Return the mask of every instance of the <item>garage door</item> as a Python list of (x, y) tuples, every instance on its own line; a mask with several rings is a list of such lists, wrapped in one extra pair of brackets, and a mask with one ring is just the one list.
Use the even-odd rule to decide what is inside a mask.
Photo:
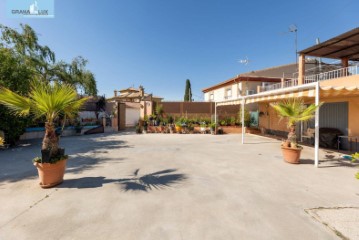
[(335, 103), (324, 103), (322, 107), (320, 109), (320, 127), (324, 127), (333, 128), (339, 129), (344, 135), (348, 135), (348, 103), (346, 102), (339, 102)]
[(140, 117), (140, 109), (132, 108), (126, 108), (126, 127), (132, 127), (136, 125)]

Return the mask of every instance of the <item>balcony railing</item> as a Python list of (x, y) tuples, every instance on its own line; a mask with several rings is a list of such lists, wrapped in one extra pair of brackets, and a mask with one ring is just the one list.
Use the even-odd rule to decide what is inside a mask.
[(284, 88), (295, 86), (299, 85), (298, 84), (298, 79), (292, 79), (285, 81), (282, 87), (282, 83), (281, 82), (273, 84), (268, 85), (266, 86), (262, 86), (261, 89), (262, 93), (264, 91), (268, 91)]
[(298, 85), (298, 79), (295, 78), (295, 79), (288, 80), (284, 82), (284, 88), (296, 86)]
[[(304, 80), (304, 84), (333, 79), (355, 75), (359, 75), (359, 66), (355, 65), (356, 66), (352, 66), (335, 70), (318, 74), (313, 75), (305, 76)], [(282, 83), (277, 83), (261, 87), (261, 91), (263, 92), (265, 91), (269, 91), (278, 89), (291, 87), (299, 85), (298, 84), (298, 79), (296, 78), (294, 79), (288, 80), (284, 82), (282, 87)]]
[(335, 70), (327, 72), (317, 74), (308, 76), (305, 76), (304, 82), (305, 84), (310, 83), (326, 80), (335, 79), (359, 74), (358, 66), (356, 65), (357, 66), (352, 66)]
[(274, 83), (276, 84), (272, 84), (264, 86), (261, 87), (261, 91), (269, 91), (278, 89), (282, 88), (281, 83)]

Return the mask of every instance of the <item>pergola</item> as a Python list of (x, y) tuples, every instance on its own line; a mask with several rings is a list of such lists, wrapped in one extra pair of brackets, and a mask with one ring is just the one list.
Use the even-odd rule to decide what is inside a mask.
[[(359, 61), (359, 28), (354, 29), (324, 42), (306, 49), (299, 52), (299, 66), (298, 85), (291, 87), (278, 89), (246, 96), (240, 96), (239, 98), (235, 99), (218, 102), (215, 105), (215, 121), (217, 121), (217, 116), (216, 112), (217, 106), (230, 105), (236, 105), (241, 104), (242, 117), (241, 121), (243, 127), (244, 125), (244, 113), (245, 105), (249, 103), (260, 102), (277, 101), (282, 99), (291, 98), (315, 98), (315, 104), (318, 105), (320, 101), (320, 97), (335, 96), (335, 95), (358, 96), (359, 94), (359, 86), (338, 86), (334, 87), (328, 86), (320, 86), (320, 79), (310, 83), (305, 83), (305, 57), (308, 56), (327, 58), (340, 59), (342, 63), (343, 68), (348, 68), (348, 61)], [(315, 167), (318, 167), (319, 163), (319, 109), (316, 110), (315, 117), (315, 140), (314, 151)], [(245, 126), (242, 130), (242, 139), (241, 143), (244, 144), (245, 140)]]

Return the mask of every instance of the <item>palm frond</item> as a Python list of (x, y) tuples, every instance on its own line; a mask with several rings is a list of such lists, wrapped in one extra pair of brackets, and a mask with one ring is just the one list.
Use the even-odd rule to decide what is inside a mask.
[(283, 118), (287, 118), (288, 120), (288, 127), (289, 127), (294, 124), (301, 121), (308, 121), (314, 117), (315, 116), (315, 112), (322, 104), (321, 102), (317, 107), (314, 103), (308, 106), (305, 105), (302, 99), (297, 98), (293, 98), (291, 99), (285, 100), (281, 102), (272, 103), (270, 104), (276, 111), (281, 119)]
[(6, 106), (13, 114), (21, 116), (24, 116), (29, 114), (31, 106), (31, 102), (29, 98), (22, 96), (6, 88), (2, 87), (1, 89), (0, 87), (0, 103)]

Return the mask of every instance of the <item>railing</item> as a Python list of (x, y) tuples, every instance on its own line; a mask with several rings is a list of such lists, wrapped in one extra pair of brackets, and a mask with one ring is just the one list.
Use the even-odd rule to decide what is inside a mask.
[(298, 85), (298, 79), (294, 78), (296, 79), (292, 79), (290, 80), (284, 81), (284, 86), (283, 86), (284, 88), (296, 86)]
[(269, 91), (278, 89), (282, 88), (281, 83), (274, 83), (276, 84), (272, 84), (264, 86), (261, 87), (261, 91)]
[(284, 88), (295, 86), (299, 85), (298, 84), (298, 79), (292, 79), (290, 80), (284, 81), (283, 85), (283, 87), (281, 82), (265, 86), (262, 86), (261, 88), (261, 92), (274, 90)]
[(305, 76), (304, 82), (305, 84), (310, 83), (326, 80), (335, 79), (343, 77), (345, 77), (353, 75), (358, 75), (359, 73), (358, 66), (356, 65), (357, 66), (352, 66), (335, 70), (327, 72), (316, 74), (315, 75)]

